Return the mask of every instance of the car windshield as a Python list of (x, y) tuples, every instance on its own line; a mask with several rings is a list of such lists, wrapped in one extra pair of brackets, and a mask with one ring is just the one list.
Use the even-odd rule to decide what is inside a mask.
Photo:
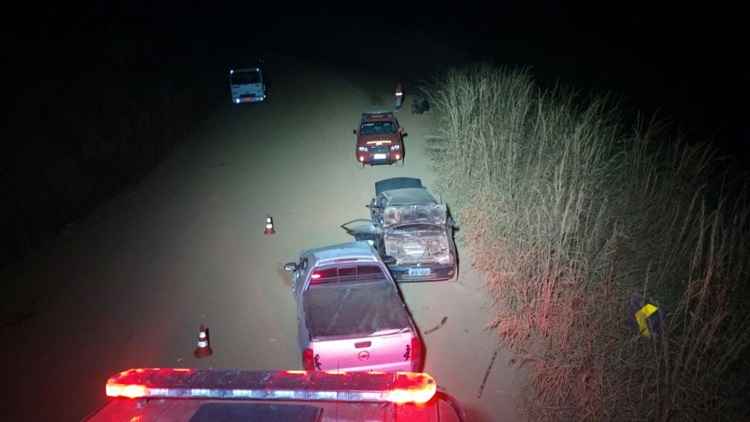
[(396, 132), (396, 128), (393, 122), (388, 121), (384, 122), (366, 122), (361, 125), (360, 133), (364, 135), (385, 134), (391, 134)]
[(260, 72), (256, 71), (240, 71), (235, 73), (231, 75), (231, 83), (234, 85), (255, 84), (260, 83)]

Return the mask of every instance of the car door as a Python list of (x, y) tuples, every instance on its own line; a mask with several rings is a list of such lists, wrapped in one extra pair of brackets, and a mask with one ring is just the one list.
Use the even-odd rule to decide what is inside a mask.
[(306, 255), (302, 255), (298, 264), (298, 268), (294, 273), (292, 282), (293, 284), (292, 288), (296, 303), (297, 309), (298, 339), (298, 344), (301, 351), (305, 348), (309, 340), (309, 332), (306, 325), (304, 309), (302, 298), (302, 294), (305, 286), (304, 285), (311, 267), (310, 263), (311, 257)]
[(382, 227), (382, 216), (384, 208), (387, 206), (387, 201), (384, 195), (380, 194), (373, 199), (369, 207), (372, 222), (376, 225)]
[(373, 244), (379, 232), (378, 228), (373, 224), (371, 220), (361, 219), (357, 219), (345, 223), (340, 226), (346, 233), (353, 237), (355, 241), (367, 241)]

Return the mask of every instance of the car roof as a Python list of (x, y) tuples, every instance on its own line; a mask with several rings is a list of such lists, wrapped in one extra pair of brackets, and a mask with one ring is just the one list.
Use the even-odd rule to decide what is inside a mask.
[(433, 196), (424, 188), (404, 188), (400, 189), (396, 189), (384, 191), (382, 194), (387, 200), (387, 206), (421, 205), (428, 204), (436, 204), (437, 202)]
[(376, 254), (368, 242), (364, 241), (358, 241), (326, 246), (305, 251), (305, 254), (313, 256), (312, 265), (317, 265), (344, 258), (351, 258), (373, 262), (377, 262)]

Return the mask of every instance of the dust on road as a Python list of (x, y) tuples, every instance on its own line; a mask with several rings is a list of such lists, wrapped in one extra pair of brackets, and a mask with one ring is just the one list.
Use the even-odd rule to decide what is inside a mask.
[[(15, 344), (2, 352), (8, 378), (13, 386), (5, 400), (15, 420), (78, 420), (104, 403), (104, 383), (110, 374), (133, 367), (301, 368), (296, 341), (296, 313), (288, 279), (280, 266), (296, 257), (300, 250), (350, 240), (338, 225), (355, 218), (365, 218), (376, 179), (399, 176), (420, 177), (428, 188), (436, 182), (424, 150), (424, 138), (431, 133), (430, 115), (411, 115), (408, 102), (397, 116), (408, 132), (406, 165), (361, 168), (355, 161), (353, 130), (362, 111), (390, 106), (392, 81), (373, 79), (369, 83), (337, 70), (280, 58), (268, 64), (275, 77), (269, 103), (238, 107), (228, 104), (216, 113), (143, 182), (104, 205), (47, 253), (12, 269), (12, 275), (28, 286), (44, 286), (52, 299), (33, 316), (3, 329), (4, 337)], [(472, 421), (519, 420), (514, 403), (520, 377), (503, 363), (509, 359), (502, 352), (487, 379), (481, 398), (475, 397), (498, 341), (484, 328), (492, 312), (478, 275), (464, 263), (459, 282), (405, 284), (401, 289), (418, 326), (424, 331), (444, 321), (426, 337), (426, 369), (466, 407)], [(210, 327), (213, 356), (199, 360), (192, 356), (199, 324)], [(273, 216), (276, 235), (263, 235), (265, 215)]]

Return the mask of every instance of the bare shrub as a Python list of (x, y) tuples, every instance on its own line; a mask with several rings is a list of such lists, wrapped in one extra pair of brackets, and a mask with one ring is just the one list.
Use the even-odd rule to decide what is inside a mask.
[[(617, 106), (608, 98), (594, 98), (579, 106), (580, 96), (561, 87), (546, 93), (536, 87), (528, 72), (477, 66), (445, 73), (435, 81), (429, 95), (438, 119), (439, 136), (428, 139), (428, 150), (463, 229), (463, 239), (472, 251), (473, 266), (485, 275), (487, 289), (498, 305), (490, 324), (505, 345), (517, 353), (516, 363), (531, 369), (525, 409), (533, 420), (642, 420), (701, 419), (725, 412), (720, 383), (750, 342), (750, 320), (736, 294), (749, 274), (745, 245), (750, 243), (747, 201), (714, 189), (714, 150), (704, 145), (691, 145), (671, 137), (658, 122), (639, 123), (629, 136), (620, 125)], [(652, 338), (643, 338), (635, 328), (629, 303), (636, 294), (661, 307), (665, 321)]]

